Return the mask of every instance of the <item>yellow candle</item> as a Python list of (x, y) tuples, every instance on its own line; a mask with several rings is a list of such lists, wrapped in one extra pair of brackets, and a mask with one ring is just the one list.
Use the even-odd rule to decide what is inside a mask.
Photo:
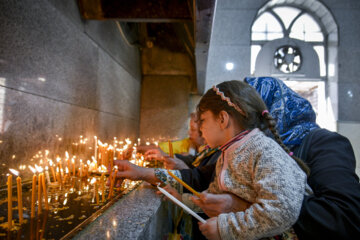
[(49, 210), (48, 199), (47, 190), (45, 181), (45, 177), (43, 173), (41, 175), (42, 180), (41, 178), (43, 193), (44, 193), (45, 205), (45, 209), (48, 210)]
[(22, 187), (21, 178), (19, 175), (17, 178), (17, 189), (18, 201), (18, 205), (19, 221), (21, 225), (23, 222), (23, 210), (22, 193)]
[(57, 181), (56, 178), (55, 172), (53, 166), (52, 161), (50, 161), (50, 167), (54, 181), (55, 183)]
[(169, 140), (168, 139), (169, 151), (169, 155), (172, 159), (174, 157), (173, 150), (172, 142)]
[(37, 177), (35, 173), (36, 173), (35, 169), (30, 166), (29, 167), (34, 174), (33, 176), (32, 183), (32, 193), (31, 210), (31, 218), (34, 218), (35, 216), (35, 205), (36, 189), (36, 185), (37, 179), (36, 179)]
[(40, 173), (38, 177), (38, 215), (40, 215), (42, 210), (42, 192), (41, 187), (42, 183), (41, 180), (42, 182), (41, 177), (42, 173)]
[(10, 175), (9, 174), (7, 183), (8, 187), (8, 228), (11, 229), (12, 227), (12, 175)]
[(76, 160), (72, 159), (73, 171), (73, 175), (75, 178), (75, 161)]
[(99, 205), (99, 201), (98, 186), (98, 182), (96, 179), (95, 186), (95, 191), (94, 189), (95, 193), (96, 199), (96, 204)]
[(109, 175), (110, 181), (110, 186), (108, 198), (109, 199), (112, 197), (113, 193), (114, 181), (113, 180), (114, 178), (113, 177), (114, 173), (111, 173), (110, 177)]
[(105, 182), (104, 177), (105, 179), (105, 173), (102, 173), (100, 181), (100, 183), (102, 190), (102, 202), (105, 202)]
[(200, 197), (200, 194), (184, 182), (175, 175), (170, 171), (169, 170), (167, 171), (170, 176), (172, 177), (182, 185), (190, 191), (195, 195), (198, 197)]

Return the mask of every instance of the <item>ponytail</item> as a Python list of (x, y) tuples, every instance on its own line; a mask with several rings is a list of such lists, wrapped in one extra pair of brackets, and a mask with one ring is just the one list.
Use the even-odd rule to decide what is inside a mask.
[(304, 161), (297, 157), (293, 155), (293, 151), (292, 153), (289, 148), (284, 144), (277, 130), (276, 129), (276, 122), (269, 112), (266, 110), (265, 109), (262, 113), (262, 116), (267, 123), (267, 125), (269, 129), (272, 133), (276, 142), (294, 159), (299, 166), (307, 175), (308, 177), (310, 174), (310, 170), (309, 168)]

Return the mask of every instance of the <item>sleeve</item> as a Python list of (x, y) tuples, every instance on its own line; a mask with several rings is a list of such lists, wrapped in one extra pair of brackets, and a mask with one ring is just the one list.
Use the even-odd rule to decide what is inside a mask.
[[(168, 174), (166, 169), (156, 168), (155, 168), (154, 172), (156, 177), (162, 182), (165, 184), (170, 184), (170, 186), (174, 188), (181, 194), (183, 193), (183, 189), (182, 185), (173, 178)], [(170, 171), (176, 176), (180, 178), (181, 180), (181, 175), (179, 171), (180, 170), (168, 170)]]
[(235, 239), (259, 239), (274, 236), (287, 230), (295, 223), (300, 211), (305, 189), (306, 181), (305, 173), (301, 172), (298, 167), (289, 167), (288, 162), (292, 160), (284, 153), (283, 154), (267, 158), (261, 160), (261, 165), (255, 166), (252, 187), (256, 188), (257, 196), (255, 202), (246, 210), (242, 212), (220, 214), (218, 217), (218, 228), (222, 240)]
[[(215, 153), (214, 153), (206, 164), (206, 165), (201, 166), (191, 169), (185, 169), (179, 170), (182, 180), (185, 182), (197, 191), (201, 192), (205, 190), (209, 187), (210, 182), (212, 182), (215, 171), (216, 165), (216, 163), (219, 157), (221, 152), (220, 151)], [(188, 192), (187, 189), (184, 189), (185, 192)]]
[(324, 129), (313, 135), (306, 159), (304, 159), (311, 169), (311, 173), (308, 180), (309, 185), (313, 189), (314, 194), (309, 196), (305, 196), (299, 218), (294, 227), (296, 233), (300, 239), (358, 239), (360, 235), (360, 186), (358, 178), (355, 172), (355, 159), (352, 147), (348, 139), (336, 133)]

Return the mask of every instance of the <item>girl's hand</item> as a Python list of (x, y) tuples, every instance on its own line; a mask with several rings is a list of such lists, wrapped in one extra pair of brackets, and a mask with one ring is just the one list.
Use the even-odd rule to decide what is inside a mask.
[[(182, 197), (180, 193), (178, 193), (176, 189), (172, 188), (169, 184), (164, 187), (162, 188), (171, 194), (173, 196), (180, 201), (182, 201)], [(159, 191), (155, 192), (159, 195), (164, 195)], [(167, 199), (166, 195), (165, 198)]]
[(205, 237), (210, 240), (221, 240), (221, 238), (218, 230), (217, 221), (217, 217), (214, 217), (209, 219), (204, 223), (198, 222), (200, 230)]
[(205, 192), (200, 193), (200, 198), (195, 197), (195, 196), (190, 199), (205, 212), (204, 213), (210, 217), (215, 217), (223, 213), (235, 212), (244, 211), (252, 205), (248, 202), (232, 194), (227, 193), (225, 194), (213, 194)]

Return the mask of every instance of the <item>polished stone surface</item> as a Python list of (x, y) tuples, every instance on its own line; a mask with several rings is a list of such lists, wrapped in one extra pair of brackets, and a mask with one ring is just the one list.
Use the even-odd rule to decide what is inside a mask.
[[(245, 77), (250, 75), (250, 62), (246, 59), (250, 59), (250, 49), (246, 46), (242, 46), (230, 45), (228, 46), (211, 46), (210, 51), (208, 63), (208, 69), (206, 87), (206, 91), (213, 86), (211, 85), (217, 84), (223, 81), (232, 80), (241, 80)], [(226, 63), (233, 63), (233, 70), (227, 70), (226, 68)], [(238, 57), (242, 55), (244, 57)]]
[(143, 81), (141, 99), (141, 113), (140, 134), (143, 139), (154, 137), (165, 141), (169, 139), (181, 139), (188, 136), (187, 132), (189, 116), (190, 116), (188, 102), (189, 102), (190, 80), (185, 76), (144, 76)]
[(160, 197), (156, 195), (155, 188), (144, 182), (138, 189), (133, 191), (128, 195), (122, 198), (116, 203), (108, 209), (98, 218), (73, 238), (74, 240), (103, 239), (132, 239), (162, 239), (166, 234), (170, 232), (171, 222), (168, 218), (168, 216)]
[(251, 25), (257, 13), (257, 9), (228, 9), (224, 10), (220, 9), (216, 11), (215, 20), (213, 26), (214, 31), (213, 31), (211, 39), (211, 48), (215, 45), (244, 45), (249, 47), (250, 35), (250, 31)]
[(360, 122), (347, 122), (339, 121), (338, 124), (338, 132), (343, 135), (347, 137), (350, 141), (354, 151), (356, 160), (356, 172), (359, 177), (360, 175), (360, 147), (359, 149), (360, 143), (360, 131), (354, 131), (354, 129), (360, 129)]
[[(339, 121), (347, 121), (360, 122), (360, 113), (359, 109), (360, 95), (360, 83), (345, 83), (341, 82), (339, 83), (338, 84), (338, 98), (340, 99), (339, 104), (339, 108), (338, 117)], [(358, 133), (360, 130), (357, 129)]]
[[(81, 19), (76, 1), (25, 0), (23, 1), (0, 1), (0, 144), (0, 186), (5, 184), (5, 176), (9, 168), (18, 168), (21, 164), (26, 165), (38, 163), (39, 159), (31, 161), (32, 157), (39, 151), (50, 150), (52, 159), (56, 153), (62, 156), (66, 150), (71, 151), (74, 142), (79, 141), (80, 135), (93, 141), (93, 136), (97, 135), (102, 141), (112, 141), (114, 137), (123, 138), (128, 137), (137, 138), (139, 133), (141, 78), (139, 63), (139, 53), (137, 49), (126, 45), (119, 35), (118, 29), (114, 21), (89, 23)], [(22, 173), (25, 179), (31, 171), (27, 170)], [(91, 158), (91, 150), (83, 157), (87, 159)]]

